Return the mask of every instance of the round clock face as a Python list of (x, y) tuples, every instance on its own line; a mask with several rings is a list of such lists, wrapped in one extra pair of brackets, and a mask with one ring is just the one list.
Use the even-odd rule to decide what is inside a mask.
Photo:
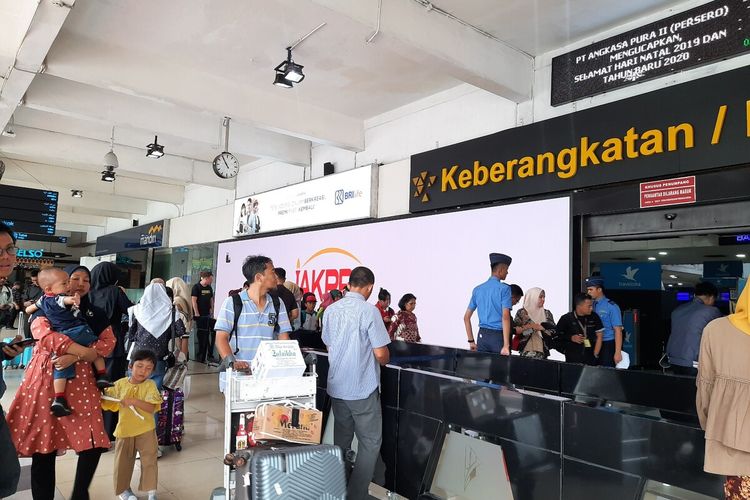
[(234, 177), (239, 173), (239, 162), (230, 152), (223, 152), (217, 156), (213, 161), (213, 169), (217, 176), (227, 179)]

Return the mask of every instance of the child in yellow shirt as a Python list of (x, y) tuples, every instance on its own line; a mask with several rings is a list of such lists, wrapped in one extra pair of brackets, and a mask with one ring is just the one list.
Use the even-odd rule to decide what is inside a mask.
[(158, 477), (157, 460), (158, 439), (155, 430), (155, 420), (153, 414), (160, 411), (162, 398), (154, 381), (149, 379), (157, 363), (156, 355), (151, 350), (138, 350), (132, 354), (129, 367), (132, 375), (116, 381), (114, 386), (105, 390), (105, 397), (102, 401), (102, 409), (119, 412), (119, 420), (114, 433), (115, 437), (114, 480), (115, 494), (122, 500), (138, 500), (130, 487), (137, 451), (140, 455), (141, 465), (140, 491), (148, 491), (148, 500), (156, 500), (157, 481)]

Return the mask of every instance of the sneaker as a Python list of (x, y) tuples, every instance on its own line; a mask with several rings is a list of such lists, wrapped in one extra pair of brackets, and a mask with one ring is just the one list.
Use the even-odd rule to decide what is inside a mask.
[(120, 500), (138, 500), (134, 493), (129, 489), (128, 489), (116, 497)]
[(162, 446), (158, 446), (157, 451), (157, 459), (162, 457), (163, 455), (163, 448)]
[(72, 412), (65, 398), (63, 397), (56, 397), (51, 406), (51, 410), (53, 414), (57, 417), (62, 417), (69, 416)]
[(107, 378), (106, 374), (102, 376), (97, 378), (96, 380), (96, 384), (98, 389), (102, 390), (109, 387), (113, 387), (115, 385)]
[(152, 490), (148, 492), (148, 500), (157, 500), (157, 492), (154, 490)]

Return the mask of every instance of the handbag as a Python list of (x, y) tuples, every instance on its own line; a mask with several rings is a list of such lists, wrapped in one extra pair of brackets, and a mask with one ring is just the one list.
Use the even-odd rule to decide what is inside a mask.
[(164, 359), (168, 368), (164, 376), (162, 385), (167, 388), (174, 390), (180, 388), (183, 384), (188, 372), (187, 360), (185, 356), (180, 350), (176, 348), (175, 321), (175, 309), (173, 305), (172, 310), (172, 320), (170, 328), (171, 336), (171, 346), (167, 355)]

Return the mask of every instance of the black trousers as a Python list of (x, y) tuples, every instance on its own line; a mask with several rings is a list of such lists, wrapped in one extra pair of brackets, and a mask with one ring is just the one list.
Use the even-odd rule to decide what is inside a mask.
[(614, 357), (615, 351), (615, 340), (609, 341), (603, 341), (602, 344), (601, 350), (599, 354), (600, 366), (611, 367), (615, 367)]
[(679, 375), (693, 376), (694, 378), (698, 373), (698, 369), (693, 367), (687, 367), (676, 365), (672, 365), (671, 369), (674, 374)]
[(212, 333), (213, 319), (209, 316), (199, 316), (195, 318), (197, 331), (196, 332), (198, 343), (198, 351), (196, 354), (197, 359), (195, 361), (203, 363), (209, 358), (213, 357), (214, 343), (214, 339)]
[[(32, 455), (31, 474), (31, 487), (33, 500), (54, 500), (55, 494), (55, 476), (56, 452), (46, 454), (36, 453)], [(88, 490), (97, 468), (102, 453), (105, 449), (95, 448), (78, 453), (78, 459), (73, 489), (70, 500), (90, 500)]]

